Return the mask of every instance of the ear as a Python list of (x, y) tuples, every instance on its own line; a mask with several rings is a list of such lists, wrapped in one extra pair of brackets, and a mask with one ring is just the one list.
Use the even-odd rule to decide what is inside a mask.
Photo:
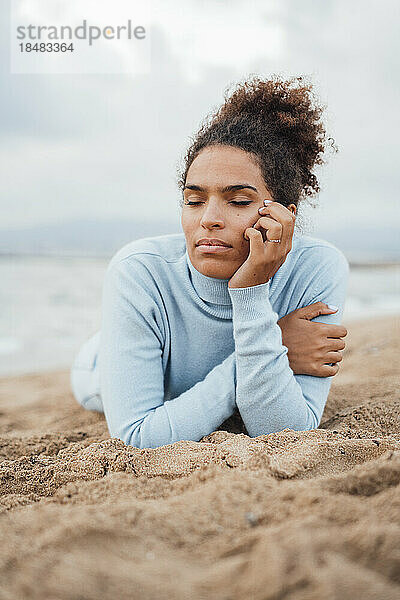
[(289, 211), (290, 210), (295, 216), (296, 214), (297, 208), (295, 204), (291, 203), (293, 204), (291, 204), (287, 207)]

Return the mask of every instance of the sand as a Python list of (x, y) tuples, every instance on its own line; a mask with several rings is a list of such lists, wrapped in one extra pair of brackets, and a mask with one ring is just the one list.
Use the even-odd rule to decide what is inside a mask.
[(68, 371), (3, 378), (0, 382), (0, 471), (1, 475), (0, 518), (0, 599), (117, 599), (126, 597), (143, 600), (183, 599), (232, 600), (238, 599), (399, 600), (400, 587), (400, 317), (346, 324), (349, 333), (340, 372), (335, 378), (319, 429), (300, 433), (289, 429), (252, 439), (240, 431), (238, 418), (198, 442), (183, 441), (156, 449), (136, 449), (109, 435), (103, 415), (81, 409), (70, 392)]

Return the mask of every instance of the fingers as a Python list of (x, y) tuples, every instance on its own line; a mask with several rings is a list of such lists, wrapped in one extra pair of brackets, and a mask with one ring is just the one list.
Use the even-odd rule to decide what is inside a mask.
[(328, 338), (328, 347), (330, 352), (340, 351), (344, 350), (346, 345), (344, 341), (340, 338), (336, 339), (337, 338)]
[[(243, 234), (245, 239), (250, 240), (250, 252), (249, 257), (250, 261), (254, 262), (254, 267), (258, 266), (261, 269), (268, 269), (269, 278), (273, 276), (285, 260), (292, 247), (292, 239), (295, 219), (290, 210), (278, 203), (273, 202), (258, 211), (266, 211), (267, 217), (260, 217), (256, 223), (251, 227), (247, 228)], [(279, 243), (271, 243), (275, 241)]]
[(282, 224), (273, 219), (266, 217), (261, 217), (253, 226), (253, 228), (260, 231), (264, 228), (266, 231), (266, 240), (281, 240), (283, 233), (283, 228)]
[(315, 303), (314, 303), (305, 307), (300, 308), (292, 312), (297, 312), (299, 317), (305, 319), (309, 320), (320, 315), (331, 314), (338, 311), (338, 307), (332, 307), (320, 301)]
[[(317, 316), (336, 313), (338, 311), (338, 307), (331, 305), (332, 306), (320, 301), (292, 311), (292, 314), (296, 313), (299, 318), (310, 320)], [(314, 322), (315, 325), (321, 326), (321, 331), (326, 337), (333, 338), (346, 337), (348, 331), (345, 326), (334, 324)]]
[(328, 338), (341, 338), (346, 336), (348, 332), (346, 328), (342, 325), (332, 324), (320, 322), (313, 322), (312, 324), (319, 327), (321, 335), (323, 335)]
[(295, 217), (291, 211), (281, 204), (277, 202), (272, 202), (265, 206), (261, 208), (259, 212), (270, 217), (274, 219), (282, 225), (282, 232), (281, 243), (285, 245), (291, 245), (292, 238), (294, 230), (295, 221)]
[(339, 364), (335, 363), (337, 364), (331, 365), (325, 364), (321, 366), (319, 370), (320, 374), (319, 376), (323, 377), (327, 377), (336, 375), (338, 373), (339, 369)]
[(335, 363), (339, 362), (343, 360), (343, 356), (341, 352), (337, 351), (331, 351), (326, 354), (326, 362), (329, 363)]
[(341, 337), (339, 338), (345, 337), (348, 333), (347, 328), (341, 325), (331, 324), (323, 324), (324, 326), (324, 331), (327, 337), (330, 338), (336, 338)]
[(320, 377), (329, 377), (333, 376), (337, 374), (340, 368), (339, 361), (337, 363), (331, 364), (323, 364), (315, 365), (313, 369), (308, 373), (315, 376)]
[(261, 232), (257, 230), (252, 227), (246, 229), (244, 233), (244, 237), (250, 241), (250, 253), (254, 254), (256, 252), (262, 252), (264, 245), (264, 241)]
[[(319, 336), (326, 338), (330, 342), (342, 338), (346, 336), (348, 332), (346, 328), (342, 325), (330, 324), (315, 321), (310, 321), (310, 325), (315, 331), (319, 331)], [(309, 317), (307, 316), (307, 312), (308, 306), (291, 312), (290, 314), (309, 321)]]

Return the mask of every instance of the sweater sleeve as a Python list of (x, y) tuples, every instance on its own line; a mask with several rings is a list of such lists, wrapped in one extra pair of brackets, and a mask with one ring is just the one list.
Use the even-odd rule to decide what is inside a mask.
[[(282, 343), (281, 329), (277, 323), (279, 317), (272, 308), (269, 298), (270, 280), (266, 283), (245, 288), (229, 288), (233, 306), (233, 318), (237, 375), (236, 403), (249, 435), (253, 437), (279, 431), (288, 428), (295, 430), (305, 430), (317, 428), (320, 422), (333, 377), (319, 377), (308, 375), (295, 375), (289, 365), (287, 353), (288, 349)], [(349, 269), (347, 261), (340, 251), (333, 247), (321, 249), (317, 266), (310, 269), (310, 262), (302, 268), (307, 285), (297, 291), (297, 296), (302, 298), (299, 303), (296, 298), (291, 299), (293, 306), (287, 311), (319, 301), (337, 306), (339, 310), (334, 314), (317, 317), (313, 320), (329, 323), (340, 323), (344, 306)]]
[(123, 261), (110, 265), (106, 273), (103, 288), (102, 321), (99, 353), (100, 389), (106, 421), (111, 436), (121, 438), (126, 444), (141, 448), (153, 448), (183, 440), (197, 441), (212, 432), (235, 411), (236, 364), (234, 352), (209, 372), (205, 378), (178, 396), (164, 402), (164, 376), (162, 362), (164, 339), (161, 315), (157, 300), (152, 294), (139, 261), (134, 268)]

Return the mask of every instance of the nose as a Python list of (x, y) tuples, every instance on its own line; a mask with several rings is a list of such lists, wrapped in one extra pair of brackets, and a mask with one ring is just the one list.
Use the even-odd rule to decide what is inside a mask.
[(200, 224), (205, 227), (216, 227), (214, 226), (223, 227), (224, 225), (224, 220), (222, 212), (220, 207), (217, 202), (212, 202), (210, 199), (207, 204), (206, 204), (202, 213)]

